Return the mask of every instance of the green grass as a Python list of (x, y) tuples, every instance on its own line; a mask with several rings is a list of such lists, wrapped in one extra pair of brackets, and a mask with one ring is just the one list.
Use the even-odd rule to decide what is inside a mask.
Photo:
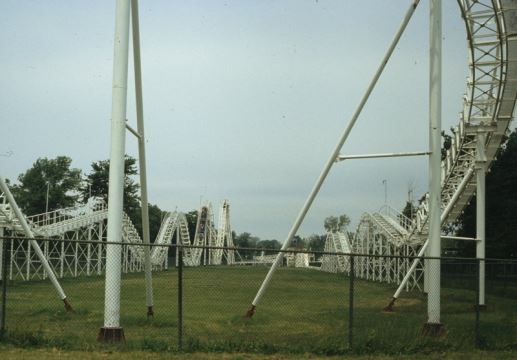
[[(474, 312), (475, 294), (472, 290), (446, 288), (442, 290), (442, 320), (447, 330), (445, 336), (435, 339), (421, 336), (421, 330), (426, 318), (426, 303), (424, 295), (416, 292), (404, 293), (397, 303), (395, 313), (385, 313), (381, 311), (393, 294), (395, 286), (356, 280), (354, 298), (354, 348), (348, 350), (348, 281), (344, 276), (303, 269), (281, 268), (275, 276), (270, 287), (252, 320), (242, 319), (268, 269), (263, 267), (200, 267), (184, 269), (184, 337), (184, 352), (225, 352), (270, 354), (279, 353), (327, 355), (350, 354), (389, 354), (393, 355), (472, 351), (474, 341)], [(104, 278), (98, 277), (62, 280), (62, 284), (74, 308), (75, 313), (66, 313), (48, 281), (17, 282), (9, 284), (7, 310), (7, 335), (3, 341), (8, 346), (90, 351), (144, 351), (148, 353), (176, 351), (178, 330), (177, 303), (177, 271), (154, 273), (155, 318), (147, 321), (143, 274), (123, 275), (121, 301), (121, 321), (127, 341), (124, 346), (110, 346), (98, 344), (96, 338), (103, 321), (104, 303)], [(488, 295), (489, 309), (481, 315), (482, 346), (486, 349), (513, 352), (517, 347), (517, 300)]]

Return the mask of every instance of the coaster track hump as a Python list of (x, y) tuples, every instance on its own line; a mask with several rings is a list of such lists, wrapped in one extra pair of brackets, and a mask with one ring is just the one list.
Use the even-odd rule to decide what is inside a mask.
[[(446, 152), (442, 162), (441, 182), (442, 214), (442, 227), (456, 220), (474, 195), (476, 188), (475, 176), (476, 144), (478, 134), (485, 134), (486, 172), (490, 168), (506, 138), (513, 116), (517, 95), (517, 0), (457, 0), (466, 27), (469, 61), (469, 74), (458, 125), (454, 129), (450, 148)], [(416, 256), (421, 248), (427, 244), (429, 203), (427, 193), (422, 198), (414, 216), (410, 219), (387, 206), (374, 213), (363, 213), (352, 242), (353, 252), (375, 255), (397, 255)], [(357, 264), (359, 275), (365, 278), (399, 283), (410, 268), (408, 261), (392, 260), (379, 261), (375, 265), (363, 257)], [(423, 271), (420, 267), (412, 276), (411, 286), (418, 286), (418, 280)]]
[[(183, 253), (184, 264), (188, 266), (197, 266), (203, 263), (209, 265), (219, 265), (223, 264), (223, 256), (227, 264), (235, 264), (235, 250), (222, 249), (222, 247), (231, 248), (234, 246), (230, 224), (230, 205), (228, 200), (224, 200), (221, 205), (219, 213), (219, 225), (216, 230), (212, 208), (210, 203), (201, 207), (198, 213), (198, 217), (196, 227), (196, 232), (193, 240), (191, 243), (186, 217), (183, 213), (177, 212), (167, 213), (163, 221), (155, 243), (162, 245), (171, 243), (174, 233), (176, 233), (178, 244), (185, 246), (183, 249)], [(160, 266), (164, 263), (168, 248), (162, 246), (153, 248), (151, 255), (153, 266)]]
[[(99, 274), (104, 270), (105, 234), (108, 211), (106, 203), (100, 198), (92, 197), (83, 205), (25, 217), (35, 237), (49, 238), (53, 237), (72, 240), (92, 240), (98, 243), (81, 244), (70, 241), (55, 243), (46, 242), (42, 244), (45, 256), (58, 277), (88, 275), (95, 273)], [(177, 243), (184, 246), (184, 265), (189, 266), (198, 266), (202, 263), (203, 246), (226, 246), (233, 247), (229, 215), (229, 203), (226, 199), (221, 205), (219, 229), (214, 225), (211, 203), (200, 208), (194, 241), (191, 241), (185, 214), (177, 211), (166, 213), (154, 243), (161, 246), (153, 246), (151, 250), (151, 263), (154, 269), (162, 269), (167, 267), (167, 254), (174, 235), (176, 235)], [(43, 278), (47, 276), (41, 265), (41, 260), (37, 258), (28, 243), (11, 240), (10, 245), (11, 258), (10, 277), (28, 280), (34, 278)], [(123, 245), (123, 268), (124, 272), (142, 271), (144, 267), (144, 253), (141, 238), (129, 217), (124, 213), (123, 218), (122, 241), (128, 245)], [(7, 229), (14, 235), (25, 235), (21, 226), (3, 192), (0, 192), (0, 228)], [(222, 264), (222, 253), (216, 249), (208, 249), (205, 254), (211, 259), (209, 263), (215, 265)], [(227, 264), (232, 264), (236, 261), (232, 250), (224, 252)]]

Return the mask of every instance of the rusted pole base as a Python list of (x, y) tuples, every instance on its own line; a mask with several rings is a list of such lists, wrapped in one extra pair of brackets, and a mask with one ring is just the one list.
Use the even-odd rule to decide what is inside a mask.
[(67, 312), (71, 312), (73, 313), (74, 311), (70, 303), (66, 297), (64, 300), (63, 298), (63, 304), (64, 302), (65, 309)]
[(244, 318), (251, 319), (255, 313), (256, 311), (256, 307), (255, 305), (251, 305), (250, 309), (247, 311), (244, 317)]
[(393, 309), (395, 302), (398, 299), (394, 297), (393, 297), (389, 304), (385, 307), (383, 309), (384, 312), (394, 312), (394, 309)]
[(147, 309), (147, 319), (154, 318), (154, 313), (153, 306), (148, 306)]
[(107, 343), (125, 343), (125, 338), (123, 328), (119, 327), (110, 328), (106, 327), (104, 327), (100, 329), (97, 339), (98, 342)]
[(441, 323), (425, 323), (422, 329), (422, 334), (423, 336), (436, 337), (440, 337), (444, 335), (445, 333), (445, 326)]

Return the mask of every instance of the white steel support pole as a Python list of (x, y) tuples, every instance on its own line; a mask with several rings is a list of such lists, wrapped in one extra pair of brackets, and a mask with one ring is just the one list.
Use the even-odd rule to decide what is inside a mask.
[(476, 159), (477, 193), (476, 191), (476, 240), (476, 258), (481, 259), (479, 262), (479, 302), (478, 306), (483, 309), (486, 305), (485, 298), (485, 220), (486, 180), (485, 176), (486, 166), (486, 155), (485, 153), (486, 133), (478, 133), (477, 136)]
[[(289, 247), (294, 236), (297, 232), (321, 187), (332, 167), (338, 157), (339, 153), (350, 133), (369, 98), (388, 61), (396, 47), (420, 0), (413, 0), (405, 15), (401, 24), (368, 87), (347, 126), (344, 130), (336, 146), (331, 154), (310, 193), (300, 211), (285, 240), (282, 246), (282, 250), (286, 250)], [(268, 287), (273, 275), (283, 259), (283, 252), (279, 252), (256, 295), (249, 309), (246, 314), (248, 318), (252, 317), (265, 292)]]
[(175, 254), (175, 258), (176, 268), (178, 268), (179, 264), (179, 247), (178, 247), (180, 244), (180, 228), (181, 227), (177, 226), (176, 233), (176, 243)]
[[(59, 297), (64, 302), (66, 311), (71, 311), (72, 309), (67, 297), (58, 281), (56, 276), (38, 244), (34, 239), (34, 235), (31, 230), (25, 218), (15, 201), (15, 200), (6, 184), (4, 179), (0, 175), (0, 190), (3, 191), (8, 201), (26, 236), (26, 237), (30, 238), (29, 243), (34, 250), (42, 265), (44, 270), (47, 272), (50, 280), (57, 292)], [(13, 244), (11, 239), (11, 263), (10, 272), (12, 278), (13, 252)]]
[[(429, 288), (429, 272), (430, 274), (429, 265), (429, 260), (424, 258), (423, 263), (424, 272), (423, 277), (424, 282), (423, 289), (424, 293), (426, 293), (426, 295), (429, 291), (428, 286)], [(426, 252), (425, 250), (424, 256), (428, 257), (430, 256), (429, 251), (429, 247), (427, 247)]]
[(148, 246), (144, 246), (144, 263), (146, 286), (146, 293), (147, 315), (149, 317), (153, 316), (153, 297), (152, 274), (150, 252), (150, 239), (149, 222), (146, 163), (143, 105), (142, 82), (140, 46), (139, 16), (138, 7), (138, 0), (131, 0), (131, 17), (133, 46), (135, 85), (137, 120), (137, 130), (139, 135), (138, 140), (140, 176), (141, 202), (142, 220), (143, 243)]
[(91, 267), (91, 245), (90, 240), (91, 242), (92, 238), (91, 234), (92, 230), (91, 226), (89, 227), (88, 228), (88, 233), (87, 231), (88, 241), (89, 241), (87, 245), (87, 256), (86, 265), (87, 269), (86, 271), (88, 276), (90, 275)]
[(101, 275), (102, 271), (102, 258), (104, 242), (103, 240), (104, 234), (104, 222), (100, 220), (99, 225), (99, 233), (98, 238), (99, 236), (99, 242), (97, 246), (97, 275)]
[(124, 335), (123, 330), (120, 326), (120, 298), (121, 276), (121, 245), (110, 244), (110, 242), (122, 242), (123, 205), (125, 146), (125, 128), (127, 93), (128, 61), (130, 0), (117, 0), (116, 7), (113, 78), (112, 99), (111, 134), (111, 142), (108, 197), (108, 214), (106, 259), (104, 327), (100, 331), (98, 341), (124, 341)]
[[(429, 157), (429, 256), (438, 258), (441, 254), (441, 199), (441, 119), (442, 59), (442, 0), (430, 0), (430, 57), (429, 98), (429, 146), (431, 153)], [(440, 259), (430, 259), (427, 268), (429, 272), (427, 277), (429, 281), (428, 288), (428, 320), (424, 327), (424, 333), (431, 335), (438, 335), (442, 333), (443, 327), (440, 321)]]

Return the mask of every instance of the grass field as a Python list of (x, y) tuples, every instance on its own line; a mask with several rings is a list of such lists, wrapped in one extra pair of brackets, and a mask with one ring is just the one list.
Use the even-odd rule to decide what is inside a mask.
[[(397, 304), (395, 313), (385, 313), (381, 311), (392, 296), (394, 288), (390, 285), (356, 280), (354, 298), (354, 345), (352, 350), (348, 350), (348, 279), (343, 276), (304, 269), (282, 268), (276, 275), (253, 320), (244, 320), (243, 316), (267, 271), (264, 267), (200, 267), (184, 269), (184, 338), (184, 352), (227, 352), (271, 354), (276, 353), (327, 355), (346, 354), (425, 354), (435, 352), (470, 352), (474, 346), (474, 314), (475, 292), (467, 289), (442, 289), (442, 320), (448, 330), (443, 338), (435, 339), (420, 336), (421, 329), (426, 319), (426, 303), (424, 295), (416, 292), (404, 294)], [(7, 333), (3, 347), (12, 351), (24, 347), (101, 352), (106, 351), (142, 351), (152, 353), (177, 350), (177, 271), (154, 273), (155, 318), (147, 321), (143, 274), (123, 275), (121, 324), (124, 329), (127, 341), (124, 346), (99, 345), (95, 339), (103, 322), (104, 286), (103, 278), (97, 277), (63, 280), (62, 284), (74, 307), (76, 313), (66, 313), (48, 281), (18, 282), (9, 284), (7, 302)], [(517, 346), (517, 299), (487, 296), (489, 307), (481, 316), (482, 347), (512, 355)]]

